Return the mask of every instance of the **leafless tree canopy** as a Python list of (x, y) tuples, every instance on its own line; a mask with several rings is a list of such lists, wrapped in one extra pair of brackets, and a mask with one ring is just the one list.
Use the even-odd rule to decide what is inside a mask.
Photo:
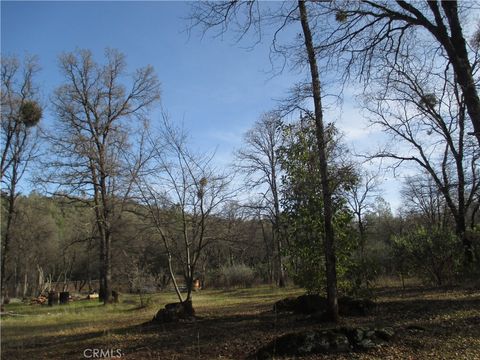
[(1, 292), (2, 300), (5, 295), (4, 291), (6, 263), (13, 237), (13, 232), (17, 218), (16, 213), (17, 199), (19, 195), (19, 184), (27, 168), (35, 157), (38, 149), (37, 129), (33, 128), (39, 122), (43, 112), (38, 102), (38, 89), (34, 83), (34, 77), (39, 68), (35, 57), (27, 57), (22, 65), (16, 57), (3, 57), (1, 61), (1, 135), (2, 141), (0, 171), (0, 178), (3, 198), (4, 194), (7, 199), (5, 203), (6, 217), (3, 222), (4, 231), (2, 235), (1, 282)]
[[(390, 63), (388, 68), (372, 76), (372, 85), (369, 92), (364, 99), (365, 108), (369, 111), (372, 123), (390, 134), (392, 140), (389, 145), (377, 152), (375, 157), (394, 159), (394, 167), (406, 162), (412, 163), (429, 175), (443, 195), (457, 226), (457, 233), (464, 242), (464, 246), (468, 249), (471, 245), (464, 235), (466, 228), (466, 215), (471, 207), (479, 201), (479, 149), (475, 139), (467, 134), (473, 129), (468, 117), (467, 107), (464, 93), (458, 83), (451, 67), (436, 59), (430, 59), (426, 54), (417, 54), (417, 56), (399, 57), (395, 63)], [(389, 84), (388, 88), (384, 86), (386, 80)]]
[(94, 208), (104, 267), (101, 276), (103, 280), (103, 290), (106, 303), (110, 294), (109, 284), (110, 270), (110, 248), (113, 220), (121, 216), (123, 205), (131, 190), (133, 179), (141, 163), (134, 163), (131, 159), (131, 153), (135, 151), (130, 141), (134, 138), (139, 141), (139, 135), (147, 125), (147, 111), (159, 98), (159, 82), (151, 65), (137, 70), (128, 77), (124, 55), (115, 50), (106, 49), (104, 64), (95, 62), (89, 50), (78, 50), (73, 53), (66, 53), (60, 56), (60, 68), (64, 77), (64, 84), (57, 88), (52, 99), (57, 121), (48, 138), (52, 146), (52, 155), (48, 164), (52, 171), (45, 180), (55, 187), (54, 191), (62, 195), (91, 203)]
[(272, 240), (276, 249), (277, 275), (277, 279), (280, 286), (285, 286), (284, 271), (284, 267), (282, 259), (282, 250), (284, 241), (281, 237), (280, 228), (280, 217), (281, 213), (279, 188), (281, 175), (281, 170), (278, 152), (283, 145), (282, 122), (275, 112), (264, 114), (244, 136), (244, 146), (236, 153), (237, 167), (246, 177), (246, 186), (259, 192), (260, 197), (253, 206), (256, 206), (259, 210), (270, 222), (272, 226)]
[[(319, 31), (317, 31), (317, 51), (339, 67), (343, 72), (344, 80), (348, 80), (353, 76), (368, 81), (381, 69), (395, 66), (405, 58), (425, 55), (430, 59), (435, 59), (445, 68), (451, 66), (465, 101), (466, 109), (473, 127), (471, 134), (475, 134), (480, 145), (480, 101), (478, 93), (478, 82), (475, 75), (478, 70), (479, 47), (475, 45), (475, 36), (471, 10), (479, 8), (475, 2), (438, 1), (420, 1), (416, 2), (400, 1), (351, 1), (347, 0), (328, 3), (318, 3), (316, 17), (319, 21)], [(385, 76), (384, 87), (389, 87), (389, 79)], [(472, 41), (468, 40), (472, 35)]]
[[(173, 126), (165, 113), (163, 124), (157, 133), (149, 134), (148, 146), (151, 156), (145, 167), (141, 172), (137, 184), (139, 199), (147, 209), (147, 216), (150, 220), (163, 244), (163, 248), (168, 258), (170, 276), (180, 301), (190, 301), (199, 261), (205, 250), (210, 244), (219, 239), (220, 234), (212, 229), (212, 223), (227, 202), (231, 199), (233, 194), (229, 188), (231, 177), (221, 173), (215, 167), (212, 162), (213, 156), (205, 154), (199, 154), (189, 149), (185, 132), (180, 128)], [(181, 295), (175, 275), (175, 269), (180, 269), (184, 279), (187, 290), (185, 300)]]

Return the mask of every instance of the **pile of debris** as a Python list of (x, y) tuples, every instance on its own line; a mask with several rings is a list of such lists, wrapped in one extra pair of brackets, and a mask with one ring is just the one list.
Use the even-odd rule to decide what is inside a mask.
[(38, 304), (42, 305), (48, 302), (48, 297), (42, 294), (39, 295), (39, 296), (30, 299), (30, 305), (33, 305)]

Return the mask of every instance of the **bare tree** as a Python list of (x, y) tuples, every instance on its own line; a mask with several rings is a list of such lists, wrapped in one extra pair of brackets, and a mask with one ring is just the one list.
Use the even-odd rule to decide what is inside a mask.
[(66, 53), (60, 56), (60, 68), (65, 80), (64, 84), (57, 88), (52, 100), (57, 118), (55, 130), (51, 132), (49, 139), (52, 145), (52, 159), (48, 164), (52, 171), (47, 181), (56, 186), (55, 193), (87, 203), (94, 211), (100, 250), (100, 259), (101, 299), (105, 304), (109, 302), (111, 289), (111, 247), (115, 223), (121, 216), (132, 187), (134, 175), (142, 164), (127, 161), (132, 146), (130, 142), (145, 126), (147, 110), (159, 99), (159, 83), (152, 67), (148, 66), (137, 70), (132, 74), (130, 82), (126, 86), (126, 65), (124, 55), (115, 50), (107, 49), (105, 53), (106, 61), (104, 65), (95, 62), (90, 50), (78, 50), (72, 53)]
[(283, 247), (283, 240), (281, 237), (280, 227), (281, 215), (278, 184), (280, 176), (280, 164), (278, 158), (278, 151), (282, 145), (281, 120), (273, 113), (267, 113), (262, 116), (244, 136), (244, 147), (236, 153), (237, 165), (240, 171), (246, 175), (246, 180), (247, 186), (251, 189), (258, 189), (261, 193), (261, 201), (256, 205), (266, 216), (269, 220), (272, 226), (272, 242), (276, 245), (277, 275), (277, 280), (278, 286), (285, 287), (285, 277), (282, 251)]
[[(429, 175), (443, 196), (455, 222), (455, 232), (464, 247), (466, 264), (473, 262), (472, 241), (466, 234), (466, 217), (470, 208), (478, 202), (480, 189), (478, 164), (480, 153), (474, 138), (465, 135), (472, 128), (469, 122), (464, 92), (456, 81), (456, 76), (449, 66), (443, 67), (430, 59), (429, 54), (403, 57), (382, 72), (376, 73), (376, 86), (365, 99), (365, 105), (372, 116), (372, 122), (390, 134), (397, 146), (389, 145), (377, 152), (376, 157), (392, 159), (394, 168), (406, 162), (413, 164)], [(384, 88), (385, 77), (388, 77), (389, 86)]]
[[(328, 313), (332, 320), (338, 321), (338, 311), (336, 269), (336, 260), (334, 246), (334, 240), (335, 236), (332, 221), (332, 194), (326, 154), (327, 138), (324, 125), (321, 88), (316, 46), (313, 35), (309, 15), (309, 6), (303, 1), (281, 4), (273, 8), (267, 5), (262, 8), (258, 2), (252, 1), (229, 1), (204, 3), (194, 6), (192, 17), (193, 26), (200, 26), (205, 31), (214, 28), (219, 28), (221, 33), (225, 32), (232, 25), (238, 32), (240, 39), (251, 30), (257, 33), (260, 40), (262, 35), (262, 26), (263, 22), (275, 28), (272, 43), (273, 54), (281, 54), (285, 60), (288, 52), (294, 59), (294, 65), (307, 65), (309, 69), (309, 79), (311, 94), (313, 99), (322, 188), (323, 200), (323, 212), (319, 212), (324, 216), (325, 232), (324, 250), (326, 262)], [(282, 29), (291, 24), (301, 25), (303, 39), (285, 47), (279, 46), (278, 37)]]
[[(328, 56), (330, 63), (338, 63), (345, 71), (345, 80), (354, 74), (367, 81), (380, 69), (385, 66), (385, 60), (394, 63), (403, 56), (407, 56), (416, 50), (427, 51), (432, 59), (444, 54), (442, 59), (444, 66), (451, 65), (464, 100), (466, 110), (473, 128), (470, 134), (476, 136), (478, 144), (480, 144), (480, 101), (475, 73), (478, 69), (479, 52), (478, 31), (474, 34), (470, 45), (466, 36), (476, 20), (472, 15), (479, 11), (478, 4), (474, 2), (461, 2), (445, 0), (421, 1), (373, 1), (369, 0), (355, 1), (340, 1), (317, 3), (315, 18), (319, 20), (317, 24), (320, 30), (317, 51)], [(388, 87), (388, 78), (383, 85)]]
[(448, 228), (451, 218), (451, 214), (446, 203), (445, 198), (432, 178), (429, 174), (424, 171), (420, 175), (412, 176), (405, 179), (402, 191), (402, 196), (404, 204), (404, 208), (406, 212), (422, 217), (422, 223), (431, 228), (436, 226), (443, 229)]
[[(182, 130), (172, 126), (164, 115), (163, 127), (158, 136), (150, 135), (149, 140), (150, 148), (148, 165), (142, 172), (137, 184), (140, 198), (147, 209), (147, 215), (161, 240), (168, 259), (169, 273), (177, 295), (182, 304), (191, 303), (194, 281), (197, 275), (197, 269), (203, 250), (220, 237), (212, 228), (211, 223), (223, 205), (232, 197), (232, 193), (227, 189), (231, 179), (225, 175), (218, 173), (212, 163), (213, 157), (192, 152), (188, 147), (186, 134)], [(186, 294), (183, 298), (176, 276), (176, 269), (180, 270), (186, 285)]]
[(375, 200), (378, 196), (379, 186), (379, 173), (366, 170), (357, 169), (356, 180), (352, 184), (342, 191), (343, 195), (347, 202), (356, 219), (359, 237), (359, 246), (361, 259), (364, 260), (365, 254), (366, 237), (367, 229), (366, 217), (374, 208)]
[(37, 133), (34, 127), (39, 121), (42, 115), (42, 110), (38, 103), (38, 89), (34, 83), (34, 76), (39, 70), (36, 57), (27, 57), (22, 65), (16, 57), (2, 58), (1, 65), (1, 134), (2, 140), (1, 171), (0, 178), (2, 186), (2, 198), (5, 196), (5, 203), (2, 199), (2, 204), (6, 209), (6, 217), (4, 225), (4, 234), (2, 238), (1, 259), (1, 293), (2, 299), (7, 296), (5, 282), (7, 259), (12, 239), (12, 231), (15, 220), (17, 199), (19, 195), (18, 186), (29, 164), (33, 159), (38, 148), (37, 143)]

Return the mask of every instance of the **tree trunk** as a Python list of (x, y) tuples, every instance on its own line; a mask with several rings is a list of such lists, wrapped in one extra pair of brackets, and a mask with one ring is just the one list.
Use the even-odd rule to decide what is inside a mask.
[(14, 270), (14, 291), (13, 295), (15, 299), (16, 298), (18, 297), (18, 265), (16, 260)]
[(107, 232), (105, 242), (105, 248), (104, 271), (104, 304), (106, 304), (110, 303), (111, 295), (111, 240), (110, 236)]
[(6, 273), (5, 275), (6, 267), (7, 257), (9, 250), (11, 239), (11, 235), (15, 212), (16, 200), (16, 185), (18, 180), (17, 171), (18, 161), (15, 157), (14, 162), (12, 169), (12, 176), (10, 182), (10, 186), (8, 199), (7, 218), (5, 229), (5, 235), (2, 249), (1, 264), (1, 269), (0, 290), (2, 299), (1, 303), (3, 303), (3, 300), (8, 297), (7, 291), (6, 280)]
[(23, 288), (22, 296), (24, 299), (27, 295), (28, 287), (28, 269), (29, 268), (25, 267), (24, 281)]
[(103, 234), (100, 234), (100, 245), (99, 258), (100, 262), (99, 267), (99, 301), (103, 303), (105, 296), (105, 286), (104, 282), (105, 272), (104, 264), (105, 252), (104, 248), (105, 246), (104, 238)]
[(286, 283), (285, 282), (285, 273), (283, 268), (282, 249), (282, 244), (281, 239), (279, 235), (277, 226), (275, 223), (272, 234), (275, 240), (274, 242), (276, 243), (277, 247), (277, 252), (278, 260), (277, 258), (278, 276), (277, 283), (278, 287), (285, 287)]
[[(436, 22), (440, 24), (430, 31), (444, 47), (452, 64), (454, 71), (456, 75), (458, 84), (461, 86), (467, 110), (474, 128), (474, 133), (480, 146), (480, 101), (468, 56), (466, 40), (465, 40), (458, 15), (458, 10), (456, 1), (442, 1), (441, 4), (448, 21), (450, 29), (450, 37), (446, 26), (441, 20)], [(435, 7), (437, 5), (430, 5)]]
[(267, 280), (269, 284), (273, 284), (273, 276), (274, 272), (273, 267), (274, 267), (273, 263), (272, 259), (271, 261), (272, 256), (269, 243), (266, 234), (265, 227), (263, 222), (264, 221), (260, 219), (260, 223), (262, 232), (262, 237), (264, 241), (265, 247), (266, 258), (267, 268)]
[(332, 196), (329, 183), (328, 168), (326, 153), (326, 140), (323, 118), (320, 81), (314, 45), (308, 19), (307, 10), (304, 1), (298, 1), (300, 13), (300, 18), (307, 52), (311, 75), (315, 114), (316, 133), (320, 167), (323, 201), (323, 210), (325, 233), (324, 249), (325, 253), (327, 289), (328, 315), (332, 321), (338, 321), (339, 316), (338, 309), (337, 288), (336, 259), (334, 245), (334, 231), (332, 219), (333, 215), (332, 210)]
[(177, 283), (176, 280), (172, 264), (171, 255), (172, 254), (168, 253), (168, 259), (169, 275), (174, 287), (174, 289), (180, 302), (183, 302), (182, 296)]

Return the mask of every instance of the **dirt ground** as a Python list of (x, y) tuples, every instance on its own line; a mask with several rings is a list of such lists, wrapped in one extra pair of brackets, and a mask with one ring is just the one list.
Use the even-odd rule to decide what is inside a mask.
[(155, 297), (151, 306), (145, 309), (138, 309), (132, 300), (125, 300), (125, 304), (105, 311), (98, 305), (83, 308), (69, 305), (60, 309), (63, 313), (54, 313), (55, 309), (45, 313), (44, 306), (40, 315), (23, 307), (10, 307), (20, 315), (2, 319), (2, 359), (85, 359), (107, 354), (125, 359), (244, 359), (253, 354), (255, 350), (282, 334), (309, 329), (329, 328), (337, 326), (393, 326), (397, 333), (393, 341), (386, 346), (366, 352), (310, 356), (304, 359), (480, 359), (480, 291), (456, 288), (444, 289), (434, 289), (414, 287), (404, 290), (396, 288), (385, 288), (376, 290), (377, 309), (371, 316), (342, 318), (340, 324), (316, 323), (301, 316), (290, 314), (277, 314), (272, 311), (272, 304), (283, 297), (301, 294), (299, 289), (280, 290), (264, 287), (251, 289), (204, 292), (194, 298), (198, 319), (192, 322), (157, 325), (145, 324), (153, 316), (160, 303), (169, 300), (162, 297)]

